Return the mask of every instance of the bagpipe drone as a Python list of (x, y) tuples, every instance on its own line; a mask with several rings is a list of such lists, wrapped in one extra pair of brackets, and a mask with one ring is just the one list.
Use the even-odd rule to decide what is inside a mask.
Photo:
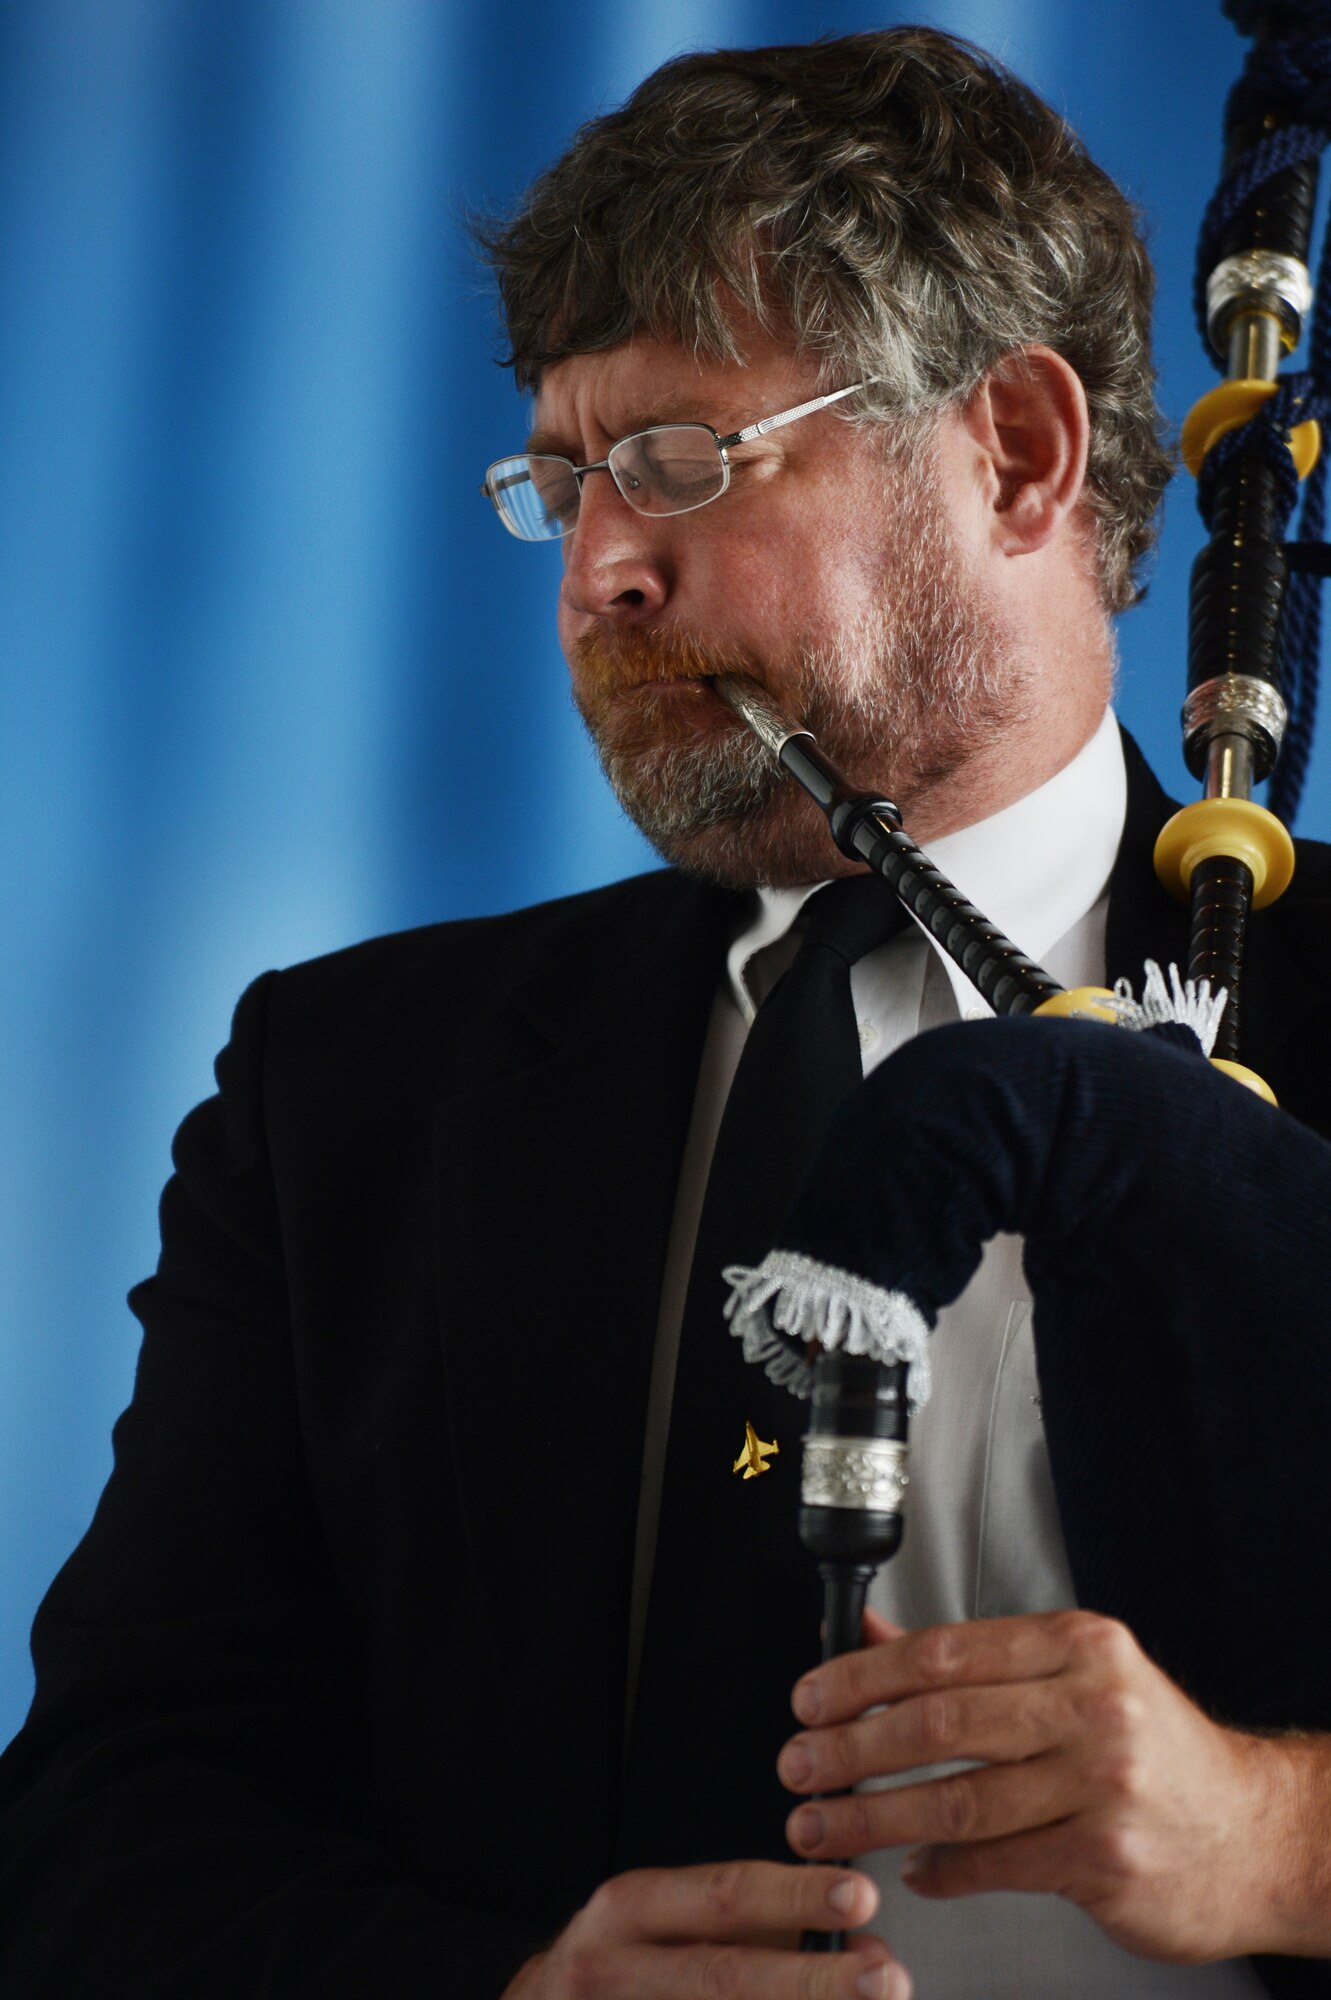
[[(1253, 1644), (1297, 1657), (1297, 1628), (1235, 1633), (1232, 1578), (1331, 1506), (1331, 1454), (1319, 1412), (1331, 1407), (1331, 1358), (1308, 1375), (1308, 1354), (1331, 1356), (1322, 1259), (1331, 1211), (1331, 1145), (1277, 1110), (1270, 1086), (1242, 1060), (1243, 964), (1250, 917), (1279, 898), (1293, 875), (1292, 820), (1306, 770), (1316, 707), (1320, 580), (1331, 571), (1318, 421), (1331, 412), (1331, 321), (1314, 301), (1308, 263), (1320, 155), (1331, 136), (1331, 4), (1326, 0), (1225, 0), (1224, 12), (1254, 43), (1226, 109), (1222, 179), (1201, 228), (1196, 291), (1203, 337), (1226, 376), (1188, 415), (1181, 442), (1210, 537), (1192, 569), (1184, 748), (1205, 795), (1166, 824), (1154, 852), (1158, 879), (1191, 910), (1186, 975), (1149, 966), (1139, 999), (1128, 985), (1066, 992), (977, 911), (911, 841), (891, 800), (858, 791), (754, 682), (729, 676), (716, 689), (824, 812), (837, 848), (880, 874), (1001, 1019), (930, 1032), (892, 1056), (841, 1108), (775, 1248), (758, 1266), (728, 1268), (728, 1319), (747, 1356), (812, 1406), (801, 1479), (800, 1535), (824, 1582), (823, 1658), (858, 1646), (869, 1581), (902, 1540), (909, 1410), (928, 1394), (927, 1338), (941, 1308), (959, 1296), (993, 1233), (1021, 1232), (1055, 1483), (1095, 1489), (1125, 1553), (1118, 1606), (1162, 1665), (1179, 1655), (1174, 1617), (1206, 1635), (1216, 1670), (1199, 1695), (1217, 1712), (1237, 1713), (1227, 1664), (1250, 1688)], [(1135, 1603), (1131, 1552), (1145, 1538), (1169, 1543), (1180, 1586), (1176, 1607)], [(1263, 1479), (1260, 1508), (1245, 1474), (1255, 1407), (1269, 1402), (1282, 1428), (1279, 1491)], [(1265, 1717), (1270, 1726), (1331, 1727), (1320, 1663), (1309, 1659), (1283, 1691), (1299, 1714)], [(1205, 1423), (1222, 1477), (1196, 1492), (1197, 1466), (1170, 1456), (1183, 1410)], [(1146, 1518), (1123, 1450), (1129, 1426), (1135, 1452), (1152, 1452), (1172, 1504)], [(1308, 369), (1281, 376), (1280, 363), (1308, 333)], [(1298, 539), (1286, 538), (1301, 481), (1306, 482)], [(1080, 1445), (1060, 1463), (1066, 1416)], [(1210, 1525), (1203, 1544), (1189, 1530), (1201, 1509)], [(1270, 807), (1251, 797), (1270, 775)]]

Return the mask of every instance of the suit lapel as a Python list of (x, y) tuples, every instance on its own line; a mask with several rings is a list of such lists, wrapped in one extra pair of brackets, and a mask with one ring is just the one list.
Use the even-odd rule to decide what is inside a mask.
[(735, 907), (731, 896), (664, 874), (630, 884), (592, 924), (577, 930), (511, 994), (495, 996), (514, 1054), (508, 1069), (442, 1104), (439, 1156), (439, 1276), (454, 1447), (472, 1560), (501, 1672), (517, 1661), (512, 1714), (533, 1796), (566, 1798), (570, 1768), (577, 1769), (577, 1809), (540, 1829), (545, 1849), (590, 1885), (606, 1871), (621, 1765), (629, 1599), (647, 1390), (667, 1241), (706, 1024)]
[(1123, 731), (1128, 788), (1124, 831), (1111, 879), (1106, 939), (1107, 980), (1125, 976), (1140, 995), (1145, 958), (1154, 958), (1165, 970), (1173, 962), (1185, 970), (1188, 953), (1188, 913), (1186, 906), (1172, 898), (1157, 879), (1153, 862), (1154, 843), (1160, 830), (1176, 808), (1159, 785), (1133, 739)]

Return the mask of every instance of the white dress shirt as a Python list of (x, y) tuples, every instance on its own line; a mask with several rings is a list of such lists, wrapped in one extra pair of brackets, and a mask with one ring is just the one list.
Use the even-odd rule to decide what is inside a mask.
[[(880, 1571), (869, 1600), (884, 1615), (907, 1627), (1054, 1609), (1075, 1603), (1044, 1444), (1020, 1238), (1000, 1237), (988, 1246), (974, 1279), (932, 1335), (933, 1397), (911, 1423), (911, 1481), (903, 1549)], [(1194, 1968), (1161, 1965), (1122, 1953), (1076, 1906), (1050, 1895), (987, 1894), (934, 1904), (900, 1884), (901, 1853), (885, 1850), (862, 1858), (883, 1898), (874, 1926), (913, 1973), (919, 2000), (1247, 2000), (1266, 1991), (1246, 1960)], [(931, 844), (930, 857), (995, 924), (1065, 985), (1103, 983), (1107, 884), (1125, 821), (1126, 779), (1118, 728), (1109, 713), (1077, 758), (1047, 783), (988, 820)], [(732, 944), (709, 1026), (672, 1229), (655, 1354), (639, 1523), (631, 1649), (631, 1685), (636, 1678), (667, 1439), (677, 1345), (693, 1245), (716, 1130), (749, 1022), (799, 945), (791, 927), (814, 887), (758, 893), (751, 918)], [(950, 1020), (988, 1018), (991, 1010), (931, 938), (915, 926), (861, 960), (850, 977), (866, 1074), (915, 1033)], [(1124, 971), (1140, 991), (1141, 967)]]

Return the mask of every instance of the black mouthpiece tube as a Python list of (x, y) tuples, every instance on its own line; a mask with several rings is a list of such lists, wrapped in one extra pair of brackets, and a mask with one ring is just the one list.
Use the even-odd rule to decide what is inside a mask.
[(910, 912), (939, 943), (998, 1014), (1029, 1012), (1064, 989), (979, 912), (921, 851), (903, 830), (896, 804), (876, 794), (858, 792), (807, 733), (788, 736), (779, 752), (779, 761), (827, 814), (832, 834), (842, 852), (880, 872)]

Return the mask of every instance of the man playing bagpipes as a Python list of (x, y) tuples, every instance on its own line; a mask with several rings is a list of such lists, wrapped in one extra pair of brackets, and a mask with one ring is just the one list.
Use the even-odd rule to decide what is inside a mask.
[[(1167, 472), (1148, 351), (1151, 273), (1128, 205), (1055, 115), (1001, 69), (941, 33), (904, 28), (815, 46), (682, 57), (585, 130), (489, 243), (533, 434), (487, 472), (486, 494), (516, 538), (562, 545), (559, 630), (579, 706), (618, 794), (670, 869), (526, 913), (392, 938), (260, 981), (241, 1002), (214, 1098), (181, 1128), (157, 1276), (136, 1292), (144, 1355), (98, 1517), (38, 1614), (35, 1711), (4, 1763), (3, 1996), (182, 1993), (702, 1996), (952, 1995), (1223, 1996), (1328, 1990), (1331, 1726), (1319, 1657), (1325, 1506), (1315, 1263), (1331, 1115), (1315, 1013), (1330, 947), (1310, 919), (1331, 878), (1319, 849), (1250, 935), (1244, 1044), (1284, 1107), (1259, 1104), (1189, 1047), (1091, 1022), (1001, 1021), (879, 881), (836, 851), (822, 816), (718, 694), (719, 676), (754, 682), (1065, 988), (1186, 961), (1187, 917), (1151, 867), (1168, 804), (1111, 717), (1112, 615), (1129, 606)], [(900, 1293), (912, 1310), (912, 1485), (902, 1552), (879, 1573), (860, 1648), (819, 1668), (813, 1568), (798, 1544), (799, 1424), (725, 1324), (723, 1268), (754, 1273), (773, 1246), (843, 1275), (851, 1304)], [(854, 1190), (820, 1166), (784, 1240), (786, 1206), (826, 1140)]]

